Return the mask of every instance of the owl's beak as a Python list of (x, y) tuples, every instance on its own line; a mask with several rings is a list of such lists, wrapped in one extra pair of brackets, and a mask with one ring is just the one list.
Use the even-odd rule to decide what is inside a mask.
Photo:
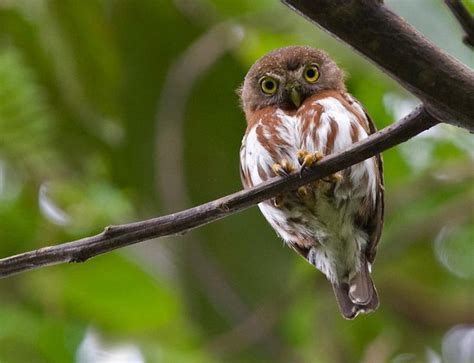
[(290, 98), (293, 103), (296, 107), (297, 108), (299, 108), (301, 104), (301, 94), (298, 88), (293, 86), (294, 87), (291, 87), (289, 91), (290, 93)]

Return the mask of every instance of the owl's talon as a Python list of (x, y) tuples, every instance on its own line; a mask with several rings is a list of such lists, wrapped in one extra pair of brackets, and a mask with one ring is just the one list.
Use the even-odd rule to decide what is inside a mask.
[(311, 187), (308, 185), (304, 185), (306, 186), (302, 186), (297, 189), (297, 193), (298, 197), (302, 200), (304, 200), (308, 199), (311, 195)]
[(321, 187), (323, 181), (321, 180), (317, 180), (311, 184), (313, 188), (318, 189), (320, 187)]
[(287, 176), (292, 173), (296, 169), (292, 163), (290, 163), (287, 159), (283, 159), (279, 162), (281, 163), (276, 163), (272, 165), (272, 169), (274, 173), (278, 176)]
[(272, 199), (272, 203), (275, 208), (281, 208), (283, 205), (283, 197), (282, 195), (278, 195)]
[(323, 153), (319, 151), (314, 152), (310, 152), (306, 150), (299, 150), (296, 155), (299, 163), (301, 165), (300, 174), (301, 176), (305, 170), (313, 165), (319, 161), (324, 157)]
[(333, 174), (332, 174), (327, 177), (322, 179), (324, 181), (328, 183), (335, 183), (335, 184), (339, 183), (343, 180), (343, 176), (341, 172), (337, 172)]

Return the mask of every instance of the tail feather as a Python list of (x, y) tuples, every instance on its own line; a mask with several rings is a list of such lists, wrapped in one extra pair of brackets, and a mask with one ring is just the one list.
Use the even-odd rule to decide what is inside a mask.
[(338, 285), (332, 284), (335, 296), (339, 306), (340, 311), (344, 318), (348, 319), (352, 319), (356, 317), (359, 312), (358, 306), (352, 302), (349, 298), (348, 294), (349, 290), (349, 287), (347, 283), (342, 283)]
[(362, 257), (360, 270), (350, 279), (349, 284), (349, 297), (352, 302), (359, 305), (367, 305), (371, 301), (373, 294), (374, 290), (374, 286), (369, 272), (368, 265), (364, 257), (363, 259)]
[(367, 262), (364, 260), (360, 271), (351, 279), (349, 283), (344, 282), (339, 284), (333, 284), (333, 289), (341, 312), (344, 318), (349, 319), (353, 319), (360, 313), (367, 313), (376, 310), (379, 304), (379, 299), (368, 269)]

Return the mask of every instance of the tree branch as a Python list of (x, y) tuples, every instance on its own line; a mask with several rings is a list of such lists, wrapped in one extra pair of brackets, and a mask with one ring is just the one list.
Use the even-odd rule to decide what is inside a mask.
[(463, 42), (470, 47), (474, 47), (474, 19), (464, 5), (461, 0), (445, 0), (445, 2), (456, 18), (460, 24), (466, 34), (463, 38)]
[(355, 48), (394, 78), (415, 95), (420, 98), (428, 111), (438, 119), (467, 129), (474, 133), (474, 72), (469, 68), (441, 50), (389, 9), (379, 0), (361, 0), (357, 1), (341, 0), (282, 0), (285, 4), (300, 14)]
[(108, 227), (98, 235), (5, 258), (0, 260), (0, 278), (43, 266), (69, 262), (82, 262), (92, 257), (129, 245), (149, 239), (182, 233), (240, 211), (282, 193), (294, 190), (301, 186), (351, 166), (405, 141), (436, 124), (441, 120), (474, 131), (474, 72), (440, 50), (383, 5), (380, 0), (282, 0), (288, 5), (354, 47), (381, 67), (421, 99), (424, 104), (402, 120), (353, 145), (344, 152), (327, 156), (313, 168), (301, 176), (296, 172), (285, 178), (274, 178), (257, 186), (181, 212), (134, 223)]
[(127, 224), (107, 227), (102, 233), (75, 241), (47, 247), (6, 258), (0, 260), (0, 278), (48, 265), (72, 262), (83, 262), (90, 258), (122, 247), (140, 242), (148, 239), (184, 233), (192, 229), (206, 224), (243, 210), (258, 203), (271, 198), (278, 194), (296, 189), (301, 186), (322, 178), (360, 162), (409, 139), (438, 123), (423, 107), (418, 107), (410, 115), (386, 128), (353, 145), (344, 152), (327, 156), (314, 167), (301, 176), (298, 172), (292, 174), (284, 178), (274, 178), (253, 188), (241, 191), (207, 203), (176, 213), (143, 221)]

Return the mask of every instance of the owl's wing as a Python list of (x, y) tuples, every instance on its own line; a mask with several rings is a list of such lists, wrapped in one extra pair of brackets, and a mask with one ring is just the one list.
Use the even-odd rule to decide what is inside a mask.
[(247, 132), (243, 139), (242, 142), (240, 150), (240, 170), (239, 168), (241, 181), (244, 188), (248, 188), (254, 186), (250, 177), (248, 168), (246, 164), (246, 140)]
[[(378, 170), (376, 197), (375, 206), (365, 225), (361, 226), (366, 230), (370, 238), (366, 253), (367, 261), (371, 263), (375, 260), (377, 246), (381, 235), (384, 219), (384, 188), (383, 165), (383, 161), (381, 153), (375, 156)], [(367, 112), (359, 102), (355, 100), (363, 110), (368, 121), (370, 134), (374, 134), (377, 130), (373, 121)]]
[[(333, 284), (334, 292), (341, 312), (345, 318), (352, 319), (361, 311), (367, 312), (375, 310), (379, 304), (378, 295), (370, 275), (370, 264), (374, 261), (377, 247), (381, 234), (383, 224), (384, 210), (384, 194), (383, 163), (381, 154), (374, 156), (377, 170), (376, 175), (376, 192), (374, 204), (368, 204), (375, 206), (369, 211), (363, 207), (364, 212), (355, 221), (356, 225), (367, 232), (369, 238), (365, 252), (360, 261), (361, 269), (347, 283)], [(368, 124), (362, 125), (366, 130), (368, 134), (372, 134), (376, 132), (376, 128), (372, 120), (360, 103), (349, 95), (346, 96), (348, 100), (354, 108), (357, 113), (361, 116), (365, 116)]]

